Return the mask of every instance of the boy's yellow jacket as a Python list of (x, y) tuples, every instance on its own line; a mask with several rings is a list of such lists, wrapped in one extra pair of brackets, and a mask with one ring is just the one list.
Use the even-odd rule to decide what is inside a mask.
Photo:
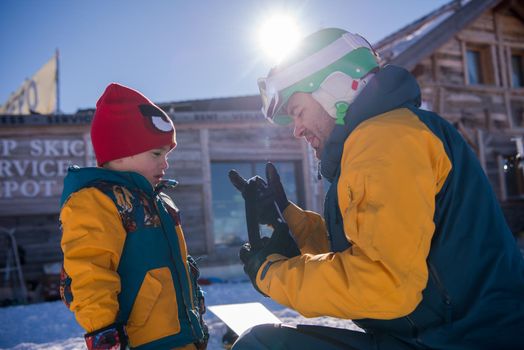
[(185, 241), (178, 217), (178, 211), (168, 196), (155, 191), (143, 177), (135, 173), (120, 173), (98, 168), (71, 168), (65, 181), (63, 202), (60, 218), (63, 234), (61, 244), (64, 254), (64, 273), (62, 286), (62, 294), (69, 308), (73, 311), (78, 322), (87, 332), (92, 332), (114, 323), (124, 323), (131, 347), (139, 349), (190, 349), (203, 337), (198, 306), (199, 289), (188, 267)]

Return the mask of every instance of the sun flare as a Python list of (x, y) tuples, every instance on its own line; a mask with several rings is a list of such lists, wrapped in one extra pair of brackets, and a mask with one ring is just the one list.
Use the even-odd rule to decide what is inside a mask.
[(300, 31), (294, 19), (290, 16), (281, 14), (277, 15), (274, 15), (265, 21), (260, 28), (259, 33), (259, 42), (264, 52), (274, 61), (278, 62), (296, 46), (300, 37)]

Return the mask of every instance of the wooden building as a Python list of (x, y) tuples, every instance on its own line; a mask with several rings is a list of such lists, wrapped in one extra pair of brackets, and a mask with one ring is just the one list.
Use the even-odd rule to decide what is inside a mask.
[[(412, 72), (421, 85), (423, 106), (437, 112), (456, 126), (477, 154), (500, 200), (512, 229), (516, 234), (524, 230), (524, 191), (522, 149), (518, 156), (518, 147), (524, 137), (524, 6), (521, 1), (501, 0), (471, 0), (450, 2), (383, 39), (374, 45), (383, 63), (404, 66)], [(164, 103), (159, 104), (174, 120), (179, 145), (170, 158), (168, 176), (179, 180), (179, 185), (170, 193), (182, 211), (182, 221), (190, 252), (199, 258), (207, 277), (240, 274), (237, 255), (239, 245), (246, 239), (243, 200), (228, 181), (227, 172), (233, 167), (246, 177), (263, 174), (264, 164), (269, 159), (277, 164), (290, 198), (309, 210), (321, 211), (325, 184), (317, 178), (317, 162), (304, 141), (292, 138), (292, 129), (273, 126), (266, 122), (260, 112), (261, 103), (258, 96), (240, 97)], [(58, 222), (59, 200), (64, 176), (69, 165), (91, 166), (95, 164), (89, 138), (89, 126), (94, 110), (84, 110), (72, 115), (40, 116), (0, 116), (0, 227), (13, 229), (21, 257), (23, 274), (33, 299), (56, 297), (56, 288), (46, 280), (56, 281), (56, 270), (62, 257), (59, 244), (61, 234)], [(0, 267), (5, 267), (12, 253), (4, 249), (0, 254)]]
[[(269, 160), (275, 163), (288, 190), (289, 198), (307, 208), (318, 210), (323, 196), (323, 183), (317, 179), (317, 163), (305, 142), (292, 137), (292, 129), (279, 127), (269, 124), (260, 112), (261, 104), (259, 96), (242, 97), (159, 104), (168, 112), (176, 127), (178, 145), (170, 156), (166, 178), (176, 178), (180, 185), (169, 192), (181, 210), (182, 223), (191, 255), (199, 258), (207, 276), (241, 276), (238, 254), (239, 246), (247, 240), (243, 199), (229, 182), (228, 171), (234, 168), (247, 178), (264, 173), (265, 163)], [(0, 116), (0, 227), (15, 229), (14, 236), (18, 245), (25, 280), (30, 284), (28, 289), (45, 288), (34, 293), (56, 298), (57, 289), (46, 282), (49, 277), (55, 282), (61, 259), (60, 241), (61, 235), (58, 218), (60, 198), (63, 180), (69, 166), (76, 164), (80, 166), (96, 166), (91, 146), (89, 132), (94, 110), (84, 110), (72, 115), (42, 116)], [(8, 265), (5, 260), (13, 257), (11, 252), (4, 249), (0, 254), (0, 266)]]
[(374, 45), (384, 64), (400, 65), (410, 70), (421, 86), (423, 106), (436, 112), (454, 124), (476, 152), (497, 193), (502, 201), (522, 199), (524, 192), (523, 183), (509, 178), (515, 174), (504, 173), (504, 163), (517, 154), (517, 144), (521, 147), (524, 134), (524, 5), (523, 1), (497, 0), (473, 0), (469, 1), (453, 1), (399, 30)]

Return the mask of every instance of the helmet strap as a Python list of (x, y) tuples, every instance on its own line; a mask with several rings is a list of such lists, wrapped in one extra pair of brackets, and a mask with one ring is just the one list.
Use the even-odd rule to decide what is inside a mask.
[(336, 111), (336, 119), (335, 124), (338, 125), (344, 125), (344, 118), (349, 108), (349, 104), (346, 102), (340, 102), (340, 101), (335, 103)]

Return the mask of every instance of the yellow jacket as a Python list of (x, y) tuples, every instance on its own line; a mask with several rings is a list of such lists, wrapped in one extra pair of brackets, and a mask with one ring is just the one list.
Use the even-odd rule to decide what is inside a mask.
[(451, 169), (451, 165), (441, 141), (412, 113), (405, 109), (398, 109), (361, 123), (345, 141), (341, 164), (341, 173), (337, 187), (339, 208), (343, 218), (344, 230), (353, 247), (338, 253), (330, 252), (326, 227), (321, 215), (291, 205), (285, 210), (284, 215), (302, 253), (299, 257), (288, 259), (273, 255), (268, 259), (274, 261), (261, 280), (262, 267), (258, 270), (257, 283), (260, 290), (278, 302), (292, 308), (309, 317), (328, 316), (350, 319), (368, 318), (391, 319), (410, 314), (419, 303), (428, 278), (426, 262), (434, 229), (433, 221), (435, 198)]
[[(262, 292), (307, 316), (326, 315), (351, 319), (366, 331), (389, 335), (414, 348), (449, 349), (524, 349), (524, 261), (489, 182), (475, 154), (451, 124), (433, 112), (419, 109), (420, 90), (414, 78), (403, 68), (388, 65), (380, 69), (350, 106), (342, 125), (335, 125), (322, 153), (321, 171), (332, 183), (326, 197), (325, 224), (320, 216), (290, 205), (284, 214), (303, 254), (290, 260), (276, 254), (269, 257), (274, 263), (261, 266), (256, 282)], [(345, 249), (346, 240), (352, 244)]]
[[(194, 305), (188, 305), (187, 299), (177, 301), (188, 290), (193, 293), (186, 258), (187, 250), (182, 229), (178, 221), (174, 227), (175, 237), (165, 240), (153, 240), (151, 236), (160, 237), (171, 235), (162, 225), (170, 225), (158, 208), (159, 202), (148, 201), (143, 192), (130, 190), (124, 186), (112, 185), (113, 199), (97, 187), (86, 187), (71, 193), (63, 205), (60, 216), (63, 234), (61, 244), (64, 255), (64, 270), (69, 280), (70, 307), (79, 323), (87, 332), (92, 332), (121, 320), (123, 303), (133, 299), (126, 325), (130, 345), (134, 348), (157, 341), (161, 342), (159, 348), (195, 349), (192, 343), (198, 339), (178, 339), (188, 332), (194, 337), (199, 331), (185, 330), (194, 327), (187, 319), (180, 319), (180, 315), (193, 313)], [(131, 255), (126, 266), (119, 266), (126, 248)], [(184, 257), (178, 262), (172, 262), (176, 258), (161, 259), (165, 255)], [(123, 289), (122, 284), (129, 290), (136, 288), (136, 296)], [(135, 275), (138, 280), (134, 281), (129, 275)], [(139, 243), (136, 239), (143, 239), (145, 243)], [(144, 215), (136, 216), (141, 209)], [(128, 235), (133, 235), (128, 243)], [(187, 307), (188, 311), (178, 309)], [(127, 277), (122, 281), (122, 274)], [(188, 345), (179, 346), (181, 342)]]

